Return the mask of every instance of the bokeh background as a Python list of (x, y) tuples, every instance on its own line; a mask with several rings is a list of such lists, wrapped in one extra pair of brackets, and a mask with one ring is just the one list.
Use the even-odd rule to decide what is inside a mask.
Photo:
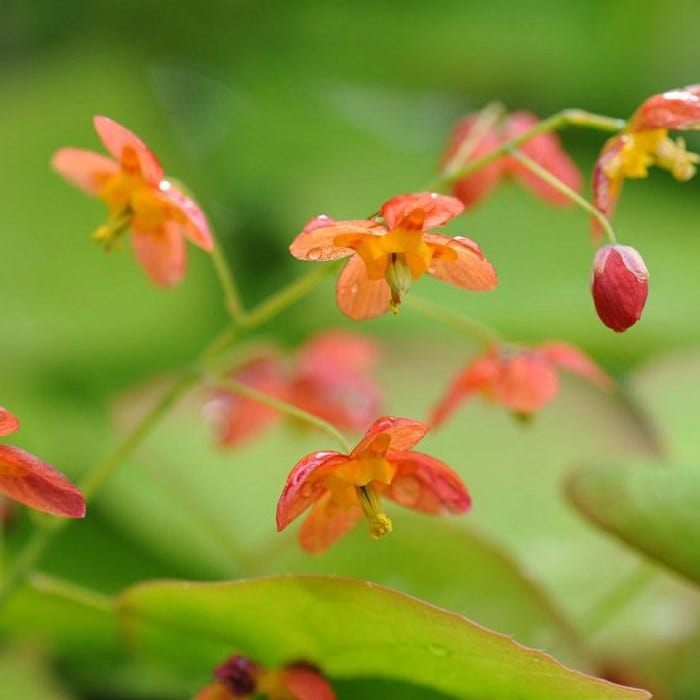
[[(316, 0), (164, 2), (149, 0), (92, 3), (6, 0), (0, 6), (0, 259), (2, 263), (1, 402), (21, 417), (24, 428), (14, 441), (78, 478), (114, 444), (114, 398), (189, 361), (226, 322), (216, 279), (205, 254), (192, 248), (185, 282), (168, 292), (151, 287), (127, 249), (106, 255), (88, 236), (103, 220), (102, 206), (66, 184), (49, 169), (51, 153), (66, 145), (100, 149), (90, 119), (103, 113), (130, 127), (152, 147), (169, 174), (187, 183), (209, 216), (250, 306), (310, 268), (287, 254), (288, 243), (310, 217), (323, 212), (341, 219), (365, 216), (393, 194), (419, 190), (432, 179), (450, 126), (458, 117), (493, 100), (545, 116), (569, 106), (625, 118), (650, 94), (698, 81), (700, 5), (689, 0), (564, 3), (551, 1), (323, 2)], [(676, 579), (647, 569), (635, 555), (591, 530), (561, 498), (562, 477), (576, 462), (658, 456), (660, 439), (674, 457), (678, 423), (686, 425), (682, 457), (700, 457), (690, 419), (699, 366), (691, 349), (700, 340), (697, 230), (699, 181), (678, 184), (665, 171), (626, 185), (615, 222), (620, 241), (640, 249), (650, 270), (650, 296), (642, 322), (621, 336), (601, 326), (587, 290), (592, 253), (587, 215), (576, 209), (552, 209), (511, 183), (448, 228), (476, 240), (499, 269), (500, 286), (489, 295), (470, 295), (424, 279), (412, 292), (485, 320), (511, 339), (536, 342), (554, 337), (581, 345), (628, 388), (612, 398), (566, 378), (559, 401), (526, 427), (491, 406), (469, 405), (424, 448), (452, 463), (472, 488), (476, 507), (464, 531), (484, 537), (545, 593), (549, 605), (589, 638), (598, 655), (641, 668), (679, 698), (694, 698), (695, 681), (679, 659), (697, 649), (698, 596)], [(468, 562), (456, 574), (446, 563), (460, 556), (459, 543), (437, 551), (446, 575), (426, 577), (422, 558), (445, 537), (432, 523), (406, 521), (415, 549), (386, 545), (380, 566), (363, 570), (372, 546), (362, 534), (324, 560), (295, 555), (292, 534), (276, 549), (272, 510), (286, 473), (303, 453), (324, 447), (324, 437), (280, 426), (267, 441), (226, 455), (212, 450), (194, 398), (177, 409), (144, 449), (105, 489), (84, 523), (72, 525), (43, 568), (111, 594), (138, 580), (161, 575), (213, 579), (255, 572), (312, 570), (363, 575), (469, 614), (476, 620), (567, 658), (567, 643), (540, 620), (530, 626), (508, 619)], [(30, 598), (18, 602), (2, 626), (0, 680), (51, 684), (15, 697), (152, 698), (185, 697), (208, 679), (208, 668), (189, 675), (139, 659), (113, 641), (111, 626)], [(422, 418), (450, 377), (477, 348), (458, 333), (409, 312), (353, 325), (337, 313), (331, 281), (261, 332), (258, 338), (291, 348), (322, 327), (351, 327), (381, 339), (386, 352), (377, 376), (387, 390), (387, 412)], [(639, 570), (652, 581), (611, 619), (590, 623), (619, 582)], [(569, 129), (561, 137), (587, 175), (606, 135)], [(10, 550), (20, 544), (32, 525), (25, 513), (8, 534)], [(231, 551), (255, 552), (249, 570)], [(700, 138), (688, 133), (689, 148), (700, 149)]]

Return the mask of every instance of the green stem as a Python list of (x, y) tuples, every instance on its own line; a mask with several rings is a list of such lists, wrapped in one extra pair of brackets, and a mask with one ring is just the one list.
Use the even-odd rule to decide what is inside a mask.
[(612, 243), (616, 243), (616, 236), (608, 218), (589, 202), (543, 167), (520, 151), (515, 150), (510, 153), (511, 157), (520, 163), (538, 177), (552, 187), (564, 195), (581, 208), (597, 219), (608, 238)]
[(243, 307), (233, 274), (224, 254), (219, 241), (215, 238), (211, 255), (215, 270), (223, 291), (225, 306), (229, 314), (235, 323), (243, 316), (244, 312)]
[(113, 613), (116, 608), (116, 602), (114, 598), (64, 580), (43, 574), (38, 573), (30, 575), (28, 581), (30, 586), (41, 593), (58, 597), (100, 612)]
[(479, 321), (457, 313), (414, 295), (406, 298), (404, 304), (435, 320), (448, 325), (459, 331), (463, 332), (484, 345), (492, 345), (502, 343), (501, 338), (498, 333)]

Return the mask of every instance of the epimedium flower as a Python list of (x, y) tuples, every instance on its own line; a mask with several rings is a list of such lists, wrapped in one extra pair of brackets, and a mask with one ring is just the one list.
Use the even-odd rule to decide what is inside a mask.
[(383, 204), (379, 215), (371, 219), (336, 221), (324, 215), (312, 219), (290, 245), (290, 253), (300, 260), (327, 261), (350, 257), (337, 280), (336, 299), (340, 310), (351, 319), (362, 320), (382, 315), (391, 309), (395, 312), (413, 281), (426, 274), (458, 287), (474, 291), (492, 290), (497, 284), (496, 272), (476, 243), (465, 237), (451, 237), (429, 231), (435, 227), (441, 227), (464, 210), (463, 203), (452, 197), (427, 192), (394, 197)]
[(477, 394), (488, 400), (502, 405), (520, 417), (526, 417), (542, 408), (553, 400), (559, 389), (558, 368), (577, 374), (604, 389), (609, 389), (612, 384), (611, 378), (580, 350), (566, 343), (551, 341), (534, 348), (494, 345), (470, 361), (454, 378), (443, 397), (432, 411), (431, 423), (436, 426), (442, 424), (457, 408), (460, 404)]
[(648, 295), (648, 270), (639, 252), (630, 246), (618, 245), (605, 245), (598, 250), (594, 258), (591, 276), (591, 289), (595, 307), (599, 317), (606, 326), (617, 332), (625, 331), (639, 320)]
[[(363, 431), (379, 412), (382, 401), (381, 391), (369, 373), (379, 360), (380, 350), (378, 344), (368, 338), (347, 331), (329, 330), (318, 334), (309, 339), (290, 362), (271, 349), (252, 358), (231, 372), (230, 377), (250, 387), (291, 404), (329, 422), (342, 430)], [(213, 425), (218, 442), (223, 446), (237, 445), (257, 435), (281, 417), (278, 410), (247, 397), (243, 397), (223, 387), (217, 388), (203, 409)]]
[[(672, 139), (669, 135), (669, 130), (700, 130), (700, 86), (696, 85), (655, 95), (647, 99), (632, 116), (623, 131), (607, 140), (600, 153), (593, 170), (593, 197), (596, 208), (608, 218), (612, 216), (625, 178), (646, 178), (650, 167), (656, 166), (669, 171), (676, 180), (685, 181), (693, 177), (700, 156), (686, 150), (683, 138)], [(594, 240), (600, 240), (600, 227), (597, 220), (593, 219)]]
[(180, 281), (184, 275), (186, 263), (185, 237), (206, 251), (213, 250), (213, 239), (205, 216), (199, 206), (164, 176), (163, 168), (156, 157), (136, 135), (113, 120), (103, 116), (95, 116), (94, 126), (105, 147), (112, 157), (79, 148), (62, 148), (53, 156), (52, 165), (59, 174), (88, 193), (97, 197), (106, 204), (109, 214), (107, 222), (94, 232), (93, 238), (109, 250), (127, 229), (131, 229), (133, 250), (137, 259), (153, 282), (162, 286), (170, 286)]
[[(81, 492), (59, 471), (32, 454), (14, 446), (2, 444), (0, 448), (0, 492), (9, 498), (37, 510), (57, 516), (76, 518), (82, 518), (85, 514), (85, 503)], [(6, 409), (0, 407), (0, 437), (10, 435), (19, 430), (20, 426), (18, 419)]]
[(370, 535), (376, 540), (392, 531), (392, 522), (382, 509), (380, 497), (384, 496), (404, 506), (430, 514), (463, 513), (470, 509), (471, 499), (460, 478), (444, 463), (431, 456), (412, 451), (413, 447), (423, 438), (430, 428), (428, 424), (407, 418), (381, 417), (374, 422), (357, 446), (348, 455), (332, 451), (314, 452), (297, 463), (290, 473), (277, 506), (277, 527), (280, 532), (310, 507), (310, 512), (299, 531), (299, 540), (302, 548), (311, 553), (321, 553), (357, 524), (364, 514), (368, 522)]
[(263, 697), (269, 700), (335, 700), (336, 696), (329, 683), (317, 668), (304, 662), (290, 663), (279, 669), (269, 669), (240, 654), (235, 654), (214, 669), (215, 682), (202, 689), (194, 700), (233, 700), (243, 698), (249, 699)]
[[(502, 116), (494, 122), (484, 124), (479, 114), (467, 115), (456, 124), (449, 138), (441, 166), (443, 172), (448, 174), (463, 167), (535, 127), (540, 121), (531, 112), (519, 111)], [(505, 156), (454, 182), (452, 193), (468, 207), (474, 206), (489, 195), (502, 180), (510, 178), (517, 180), (537, 196), (552, 204), (567, 206), (572, 201), (513, 158)], [(581, 192), (583, 181), (579, 169), (563, 148), (557, 135), (552, 133), (541, 133), (519, 145), (518, 149), (573, 190)]]

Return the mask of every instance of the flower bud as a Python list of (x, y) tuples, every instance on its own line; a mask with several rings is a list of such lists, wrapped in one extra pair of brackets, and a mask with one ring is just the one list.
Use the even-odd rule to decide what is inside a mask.
[(598, 250), (594, 258), (591, 279), (591, 289), (596, 310), (603, 323), (616, 332), (623, 332), (639, 320), (648, 295), (648, 271), (640, 254), (632, 247), (620, 245), (606, 245)]

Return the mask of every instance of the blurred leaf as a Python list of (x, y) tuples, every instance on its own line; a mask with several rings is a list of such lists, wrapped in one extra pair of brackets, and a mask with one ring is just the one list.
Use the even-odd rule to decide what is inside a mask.
[[(454, 613), (450, 613), (400, 593), (368, 583), (346, 579), (319, 577), (276, 577), (221, 584), (201, 584), (181, 582), (158, 582), (139, 585), (125, 591), (119, 599), (125, 633), (145, 652), (211, 668), (232, 652), (244, 653), (266, 665), (277, 666), (300, 658), (316, 663), (331, 677), (379, 676), (424, 685), (464, 699), (539, 700), (544, 697), (598, 700), (651, 697), (646, 691), (621, 688), (564, 667), (545, 654), (522, 647), (504, 635), (491, 632)], [(183, 637), (189, 640), (184, 650)]]
[(22, 700), (70, 700), (70, 696), (59, 689), (46, 664), (35, 654), (27, 650), (10, 648), (5, 650), (0, 656), (0, 686), (4, 698)]

